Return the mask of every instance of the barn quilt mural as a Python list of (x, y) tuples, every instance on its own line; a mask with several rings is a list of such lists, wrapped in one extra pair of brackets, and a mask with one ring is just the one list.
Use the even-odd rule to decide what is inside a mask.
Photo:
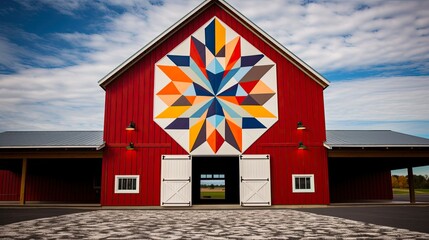
[(155, 64), (154, 109), (154, 121), (162, 128), (179, 144), (189, 153), (205, 155), (229, 155), (242, 153), (278, 120), (277, 85), (276, 67), (275, 63), (219, 19), (214, 17)]

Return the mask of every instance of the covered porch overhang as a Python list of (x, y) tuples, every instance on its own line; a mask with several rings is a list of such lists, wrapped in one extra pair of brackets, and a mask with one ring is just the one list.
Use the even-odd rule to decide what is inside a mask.
[[(373, 179), (368, 181), (380, 181), (380, 179), (374, 175), (380, 176), (384, 171), (384, 180), (387, 181), (387, 172), (400, 169), (407, 169), (410, 203), (416, 203), (416, 198), (414, 186), (414, 177), (413, 168), (417, 167), (428, 166), (429, 164), (429, 146), (422, 145), (406, 146), (396, 146), (392, 145), (386, 146), (370, 146), (366, 145), (354, 146), (336, 146), (325, 144), (328, 149), (328, 160), (330, 168), (330, 179), (331, 191), (336, 191), (335, 186), (331, 181), (335, 181), (335, 172), (342, 168), (342, 171), (360, 171), (363, 173), (357, 177), (364, 181), (364, 177)], [(384, 188), (388, 188), (391, 189), (391, 184), (390, 186), (386, 183)], [(373, 171), (378, 172), (378, 174), (372, 174)], [(354, 177), (351, 173), (349, 177)], [(334, 193), (330, 195), (336, 195)]]
[[(24, 205), (31, 201), (28, 192), (29, 185), (34, 187), (33, 185), (48, 181), (47, 178), (51, 178), (50, 182), (54, 181), (58, 185), (64, 184), (67, 175), (71, 175), (70, 171), (75, 171), (80, 168), (75, 165), (83, 164), (82, 168), (90, 167), (94, 171), (101, 171), (102, 151), (103, 145), (98, 146), (72, 147), (51, 147), (33, 148), (29, 147), (21, 148), (16, 147), (8, 148), (0, 148), (0, 168), (2, 177), (8, 180), (2, 184), (9, 184), (3, 188), (9, 188), (9, 192), (1, 194), (11, 196), (4, 196), (3, 203)], [(85, 170), (85, 176), (95, 174)], [(49, 175), (43, 175), (42, 171), (50, 171)], [(80, 173), (76, 172), (76, 177), (80, 178)], [(42, 201), (35, 201), (32, 198), (32, 202), (44, 202)], [(30, 183), (29, 177), (33, 179)], [(54, 179), (55, 176), (61, 179)], [(55, 188), (61, 188), (60, 185)], [(16, 195), (20, 195), (18, 199)]]

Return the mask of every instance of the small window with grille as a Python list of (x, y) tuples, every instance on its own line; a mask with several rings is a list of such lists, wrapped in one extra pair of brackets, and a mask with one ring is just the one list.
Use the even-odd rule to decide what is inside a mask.
[(139, 175), (116, 175), (115, 178), (115, 193), (139, 193)]
[(310, 193), (315, 192), (314, 179), (314, 174), (293, 174), (292, 177), (293, 192), (296, 193)]

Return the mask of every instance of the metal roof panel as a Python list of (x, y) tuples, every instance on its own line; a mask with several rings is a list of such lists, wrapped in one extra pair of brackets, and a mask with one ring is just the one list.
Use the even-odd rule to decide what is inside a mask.
[(328, 147), (429, 147), (429, 139), (419, 137), (401, 133), (388, 130), (327, 130), (326, 135), (327, 139), (325, 143)]
[[(0, 134), (0, 148), (77, 148), (93, 148), (100, 149), (104, 146), (103, 135), (103, 131), (7, 131)], [(328, 148), (337, 147), (429, 147), (429, 139), (414, 136), (388, 130), (326, 130), (327, 139), (324, 145)]]
[(103, 131), (8, 131), (6, 132), (0, 133), (0, 148), (99, 148), (104, 144), (103, 139)]

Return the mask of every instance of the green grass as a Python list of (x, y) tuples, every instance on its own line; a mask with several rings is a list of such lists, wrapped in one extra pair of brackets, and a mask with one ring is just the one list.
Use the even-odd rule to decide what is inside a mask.
[(205, 192), (201, 192), (201, 199), (225, 199), (225, 192), (221, 192), (217, 191), (216, 192), (204, 191)]
[[(393, 194), (409, 194), (409, 190), (407, 189), (393, 188)], [(429, 189), (415, 189), (415, 193), (418, 194), (429, 194)]]

